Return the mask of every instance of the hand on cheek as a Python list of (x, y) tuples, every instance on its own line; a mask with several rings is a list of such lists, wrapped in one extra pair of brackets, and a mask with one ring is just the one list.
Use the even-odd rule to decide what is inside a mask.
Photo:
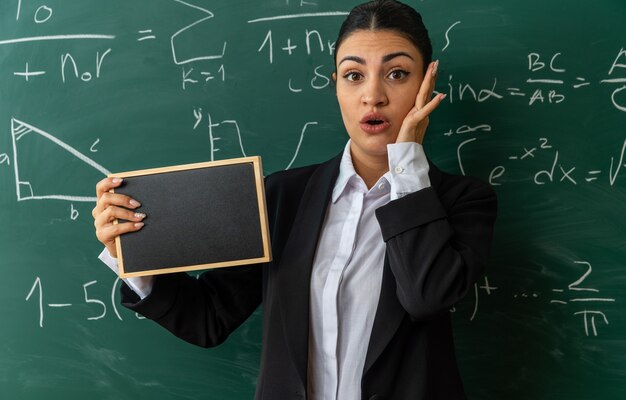
[(430, 63), (417, 95), (414, 107), (409, 111), (402, 124), (397, 138), (395, 143), (406, 142), (416, 142), (422, 144), (429, 121), (429, 116), (437, 107), (446, 96), (445, 94), (439, 94), (433, 98), (432, 96), (434, 89), (437, 76), (438, 61)]

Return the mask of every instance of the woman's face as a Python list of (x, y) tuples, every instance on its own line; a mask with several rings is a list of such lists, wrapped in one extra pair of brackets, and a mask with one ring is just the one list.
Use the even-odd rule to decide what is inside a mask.
[(352, 141), (351, 151), (353, 159), (362, 160), (387, 158), (387, 144), (395, 143), (404, 118), (415, 104), (417, 94), (423, 79), (423, 60), (417, 48), (408, 40), (394, 31), (380, 31), (358, 30), (349, 35), (341, 44), (337, 50), (336, 83), (336, 92), (344, 124)]

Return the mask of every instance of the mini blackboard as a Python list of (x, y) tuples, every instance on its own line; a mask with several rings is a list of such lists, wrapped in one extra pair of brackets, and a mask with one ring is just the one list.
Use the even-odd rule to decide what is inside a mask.
[(116, 242), (120, 276), (124, 278), (266, 262), (271, 259), (262, 170), (260, 157), (246, 157), (234, 159), (112, 174), (111, 177), (123, 178), (123, 184), (113, 192), (128, 195), (140, 202), (141, 206), (134, 211), (146, 214), (145, 225), (141, 230), (118, 236)]

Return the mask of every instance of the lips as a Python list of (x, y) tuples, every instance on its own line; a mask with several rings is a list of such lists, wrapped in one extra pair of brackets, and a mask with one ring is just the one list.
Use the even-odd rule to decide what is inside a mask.
[(390, 124), (386, 117), (379, 113), (371, 112), (364, 115), (359, 122), (361, 129), (367, 133), (375, 134), (384, 131), (389, 128)]

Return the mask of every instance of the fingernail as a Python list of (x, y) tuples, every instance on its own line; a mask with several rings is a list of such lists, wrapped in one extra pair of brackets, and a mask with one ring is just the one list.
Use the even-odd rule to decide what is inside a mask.
[(436, 60), (434, 63), (432, 71), (432, 76), (435, 77), (437, 73), (439, 62), (439, 60)]
[(139, 223), (135, 223), (134, 226), (135, 228), (139, 229), (143, 227), (144, 225), (144, 223), (140, 222)]
[(441, 94), (440, 96), (440, 100), (444, 100), (447, 96), (447, 94), (443, 93), (445, 94)]
[(124, 180), (121, 178), (113, 178), (112, 181), (113, 184), (118, 184), (122, 182)]
[(142, 206), (141, 205), (141, 204), (135, 200), (133, 199), (132, 198), (129, 202), (131, 206), (136, 207)]
[(135, 218), (140, 219), (144, 219), (146, 216), (146, 214), (140, 213), (135, 213), (134, 216)]

